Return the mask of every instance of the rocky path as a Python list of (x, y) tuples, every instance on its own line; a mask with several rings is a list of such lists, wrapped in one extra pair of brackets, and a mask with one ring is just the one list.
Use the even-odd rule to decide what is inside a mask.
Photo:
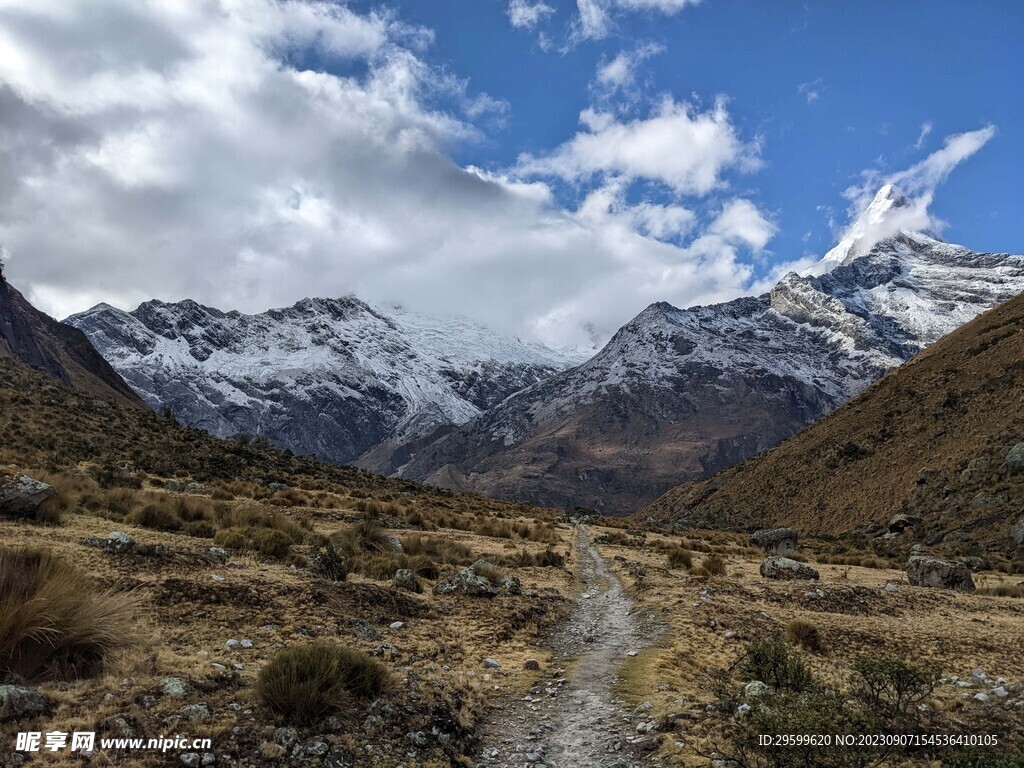
[(575, 544), (580, 562), (578, 576), (586, 590), (577, 598), (568, 622), (548, 639), (554, 651), (554, 665), (574, 660), (571, 674), (556, 668), (522, 700), (512, 701), (496, 712), (486, 729), (477, 768), (629, 768), (658, 764), (649, 754), (659, 746), (657, 738), (649, 734), (654, 725), (643, 707), (628, 710), (612, 693), (620, 666), (632, 655), (655, 640), (657, 632), (649, 618), (637, 615), (618, 578), (610, 571), (592, 543), (588, 529), (581, 527), (577, 533)]

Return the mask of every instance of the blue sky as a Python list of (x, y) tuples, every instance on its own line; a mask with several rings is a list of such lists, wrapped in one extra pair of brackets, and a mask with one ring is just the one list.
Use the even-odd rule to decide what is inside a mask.
[(60, 318), (103, 301), (128, 309), (147, 299), (187, 299), (252, 313), (310, 296), (354, 295), (437, 315), (462, 315), (508, 333), (560, 345), (599, 344), (651, 302), (709, 303), (766, 291), (785, 271), (805, 269), (834, 244), (853, 213), (889, 178), (899, 178), (914, 201), (902, 225), (935, 230), (976, 250), (1022, 251), (1024, 92), (1024, 4), (1017, 2), (740, 2), (736, 0), (352, 0), (218, 0), (192, 4), (161, 0), (7, 0), (0, 16), (0, 252), (12, 280), (42, 308)]
[[(933, 211), (950, 225), (944, 235), (978, 250), (1022, 251), (1024, 149), (1024, 3), (1007, 0), (972, 5), (952, 0), (921, 2), (751, 2), (707, 0), (670, 16), (656, 11), (618, 14), (606, 39), (567, 40), (577, 10), (575, 2), (547, 0), (554, 11), (532, 31), (510, 28), (506, 3), (495, 0), (449, 0), (443, 3), (408, 0), (394, 4), (402, 15), (435, 30), (434, 59), (471, 80), (471, 86), (510, 104), (506, 130), (492, 130), (488, 141), (460, 148), (459, 160), (488, 167), (510, 166), (520, 152), (540, 153), (558, 144), (578, 129), (578, 114), (594, 101), (591, 86), (597, 66), (623, 52), (654, 43), (663, 49), (638, 66), (637, 88), (643, 95), (632, 108), (641, 113), (647, 101), (668, 92), (679, 98), (728, 96), (730, 113), (745, 135), (763, 137), (764, 170), (738, 182), (773, 215), (779, 227), (770, 249), (788, 260), (805, 252), (821, 254), (834, 244), (827, 205), (840, 225), (846, 222), (844, 192), (867, 168), (898, 171), (940, 147), (944, 136), (994, 124), (999, 132), (983, 151), (959, 168), (937, 195)], [(551, 41), (546, 50), (537, 40), (540, 31)], [(931, 127), (919, 143), (924, 124)]]

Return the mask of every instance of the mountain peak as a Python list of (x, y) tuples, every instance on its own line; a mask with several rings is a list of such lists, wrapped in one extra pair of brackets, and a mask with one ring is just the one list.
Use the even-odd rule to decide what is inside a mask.
[(826, 254), (820, 263), (825, 271), (839, 265), (845, 265), (868, 252), (875, 243), (884, 238), (899, 233), (900, 227), (892, 212), (899, 209), (904, 209), (910, 206), (910, 201), (893, 183), (886, 183), (877, 192), (871, 202), (848, 228), (840, 242)]

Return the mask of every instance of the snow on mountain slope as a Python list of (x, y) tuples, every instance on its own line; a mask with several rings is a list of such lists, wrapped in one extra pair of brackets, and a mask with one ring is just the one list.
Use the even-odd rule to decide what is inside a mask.
[(242, 433), (263, 436), (294, 451), (348, 463), (383, 441), (407, 442), (449, 424), (462, 424), (517, 391), (577, 362), (581, 358), (502, 336), (467, 321), (429, 318), (392, 306), (370, 304), (350, 297), (339, 299), (305, 299), (290, 307), (253, 315), (221, 311), (189, 301), (171, 304), (150, 300), (129, 313), (103, 304), (65, 321), (85, 332), (104, 356), (148, 403), (158, 410), (169, 406), (180, 420), (224, 437)]
[[(1002, 254), (981, 254), (914, 232), (898, 232), (855, 257), (849, 249), (841, 265), (819, 276), (786, 275), (767, 296), (684, 310), (663, 303), (652, 305), (620, 330), (600, 353), (584, 364), (539, 383), (416, 452), (400, 474), (453, 487), (571, 507), (579, 505), (614, 513), (628, 513), (678, 483), (705, 476), (773, 445), (828, 412), (930, 344), (982, 312), (1024, 291), (1024, 258)], [(876, 197), (894, 205), (891, 190)]]

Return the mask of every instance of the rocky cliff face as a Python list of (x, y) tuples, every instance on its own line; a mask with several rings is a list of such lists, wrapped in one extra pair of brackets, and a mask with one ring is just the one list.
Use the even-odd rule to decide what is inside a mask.
[(901, 232), (856, 255), (826, 264), (821, 276), (786, 275), (768, 295), (684, 310), (655, 303), (622, 329), (594, 359), (529, 388), (459, 428), (419, 448), (400, 473), (403, 477), (501, 496), (569, 507), (579, 505), (614, 514), (629, 513), (678, 483), (704, 477), (774, 445), (843, 403), (888, 371), (980, 313), (1024, 291), (1024, 259), (1013, 255), (976, 253), (920, 233)]
[(350, 297), (339, 299), (305, 299), (291, 307), (253, 315), (225, 312), (189, 301), (171, 304), (151, 300), (129, 313), (103, 304), (65, 321), (83, 331), (143, 398), (155, 409), (170, 408), (179, 420), (225, 438), (242, 433), (264, 437), (295, 452), (346, 464), (364, 457), (366, 466), (388, 474), (398, 469), (408, 452), (394, 450), (442, 427), (464, 424), (515, 392), (578, 362), (577, 358), (496, 334), (466, 321), (429, 318), (396, 307), (371, 304)]
[(14, 358), (67, 384), (97, 395), (101, 395), (142, 407), (142, 401), (94, 348), (85, 335), (80, 331), (62, 324), (33, 307), (20, 292), (7, 283), (0, 267), (0, 357)]

